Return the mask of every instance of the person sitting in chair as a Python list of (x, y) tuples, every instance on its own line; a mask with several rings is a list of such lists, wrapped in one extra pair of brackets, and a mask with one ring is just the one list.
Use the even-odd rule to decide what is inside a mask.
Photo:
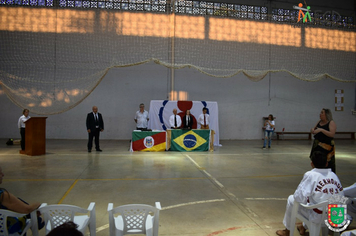
[[(13, 234), (17, 233), (21, 234), (23, 230), (26, 226), (26, 220), (30, 218), (30, 213), (35, 210), (38, 209), (41, 203), (35, 203), (29, 204), (22, 200), (16, 197), (5, 189), (0, 187), (0, 209), (8, 210), (19, 213), (28, 214), (24, 216), (19, 218), (9, 217), (7, 226), (9, 234)], [(38, 229), (42, 229), (44, 226), (44, 222), (40, 216), (40, 212), (37, 212)], [(0, 183), (1, 185), (4, 175), (1, 166), (0, 167)]]
[[(294, 194), (289, 196), (286, 207), (285, 215), (283, 221), (283, 223), (287, 229), (275, 231), (278, 236), (289, 236), (291, 227), (295, 227), (294, 225), (290, 225), (291, 216), (294, 202), (305, 204), (316, 204), (327, 200), (331, 197), (337, 195), (344, 196), (343, 188), (337, 175), (328, 168), (327, 156), (323, 152), (315, 151), (311, 157), (311, 161), (312, 170), (305, 173), (302, 180), (298, 186)], [(312, 222), (316, 223), (320, 222), (322, 217), (320, 209), (308, 209), (304, 212), (301, 213), (306, 216)], [(297, 227), (300, 234), (304, 236), (306, 228), (302, 225)]]

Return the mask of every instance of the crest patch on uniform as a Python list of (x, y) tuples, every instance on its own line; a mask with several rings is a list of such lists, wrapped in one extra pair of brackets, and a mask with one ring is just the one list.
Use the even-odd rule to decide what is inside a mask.
[(348, 198), (343, 196), (333, 196), (327, 201), (329, 201), (327, 214), (327, 218), (325, 221), (326, 226), (331, 230), (335, 232), (339, 232), (345, 230), (351, 222), (347, 218), (347, 204)]

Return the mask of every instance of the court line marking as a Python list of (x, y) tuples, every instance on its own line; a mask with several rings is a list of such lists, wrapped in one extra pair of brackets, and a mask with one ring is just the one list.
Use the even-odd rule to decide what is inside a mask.
[[(232, 202), (245, 213), (247, 217), (249, 217), (252, 221), (256, 223), (256, 225), (260, 225), (252, 218), (258, 218), (258, 215), (244, 203), (240, 201), (238, 201), (239, 199), (231, 192), (226, 189), (223, 184), (222, 184), (215, 178), (206, 171), (196, 162), (188, 155), (186, 154), (185, 156), (202, 172), (206, 175), (208, 176), (208, 177), (212, 182), (214, 184), (220, 188), (220, 191), (228, 197), (231, 201)], [(249, 215), (249, 214), (253, 216), (251, 218)]]
[(217, 231), (214, 232), (207, 235), (207, 236), (211, 236), (221, 234), (223, 233), (232, 231), (245, 228), (248, 228), (248, 226), (241, 226), (237, 227), (232, 227), (230, 228)]
[(207, 203), (216, 202), (222, 202), (227, 200), (223, 199), (215, 199), (213, 200), (208, 200), (192, 202), (179, 204), (166, 207), (162, 207), (161, 211), (162, 210), (166, 210), (175, 208), (180, 207), (192, 205)]
[[(207, 177), (189, 177), (185, 178), (145, 178), (147, 179), (139, 178), (123, 178), (101, 179), (7, 179), (3, 180), (3, 183), (9, 182), (28, 181), (34, 181), (32, 182), (41, 181), (47, 182), (52, 181), (104, 181), (136, 181), (157, 180), (192, 180), (207, 179)], [(219, 177), (222, 179), (240, 179), (265, 178), (296, 177), (303, 176), (303, 174), (297, 174), (293, 175), (286, 175), (264, 176), (244, 176), (238, 177), (240, 176), (234, 177)], [(338, 172), (338, 176), (341, 175), (356, 175), (356, 172)], [(200, 168), (201, 171), (205, 171), (203, 172), (209, 175), (207, 176), (211, 176), (209, 173), (204, 170), (204, 168)], [(217, 182), (221, 184), (218, 180)]]
[(74, 181), (74, 182), (66, 192), (63, 196), (58, 203), (59, 204), (61, 204), (63, 201), (74, 187), (79, 180), (78, 179)]
[(245, 200), (256, 201), (272, 201), (270, 200), (285, 201), (289, 199), (287, 198), (244, 198)]
[(215, 178), (211, 175), (203, 168), (188, 155), (185, 155), (193, 164), (207, 176), (208, 176), (208, 178), (212, 180), (215, 183), (222, 189), (225, 187)]
[[(199, 204), (209, 203), (216, 202), (223, 202), (227, 200), (225, 199), (211, 199), (213, 200), (208, 200), (191, 202), (174, 205), (165, 207), (162, 207), (161, 211), (181, 207), (194, 205)], [(223, 230), (217, 231), (208, 235), (209, 236), (215, 235), (226, 232), (243, 228), (248, 228), (248, 226), (243, 226), (245, 227), (234, 227)], [(287, 198), (245, 198), (245, 200), (266, 200), (264, 201), (273, 200), (287, 200)], [(99, 232), (108, 228), (109, 228), (109, 224), (105, 224), (105, 225), (98, 227), (97, 226), (96, 232)], [(270, 228), (269, 226), (265, 226), (266, 228)]]

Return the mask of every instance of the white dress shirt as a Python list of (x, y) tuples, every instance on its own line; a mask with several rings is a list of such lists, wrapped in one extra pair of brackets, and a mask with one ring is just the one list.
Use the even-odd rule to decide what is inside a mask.
[(25, 122), (32, 117), (28, 116), (27, 117), (24, 115), (23, 115), (19, 118), (18, 122), (18, 126), (19, 130), (21, 128), (25, 128)]
[(148, 115), (149, 115), (147, 111), (145, 109), (143, 113), (142, 113), (139, 111), (137, 111), (134, 119), (138, 121), (137, 122), (136, 127), (139, 128), (147, 128), (148, 126)]
[[(170, 126), (170, 127), (181, 127), (182, 121), (181, 122), (181, 117), (178, 115), (174, 115), (175, 114), (171, 115), (169, 120)], [(175, 124), (174, 117), (176, 116), (177, 124), (177, 126), (175, 126)]]
[(198, 123), (201, 125), (204, 125), (204, 115), (205, 115), (206, 123), (205, 125), (209, 125), (209, 114), (205, 114), (201, 114), (198, 119)]

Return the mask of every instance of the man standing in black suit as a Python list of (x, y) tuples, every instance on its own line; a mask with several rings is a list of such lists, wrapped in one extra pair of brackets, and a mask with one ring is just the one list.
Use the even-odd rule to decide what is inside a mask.
[(90, 113), (88, 113), (86, 121), (87, 131), (89, 136), (88, 145), (88, 152), (91, 152), (93, 140), (94, 137), (95, 139), (95, 145), (96, 151), (102, 152), (101, 151), (103, 150), (100, 149), (99, 142), (99, 134), (104, 131), (104, 123), (102, 117), (103, 116), (99, 113), (98, 112), (98, 108), (95, 106), (93, 106), (92, 110), (94, 111)]

